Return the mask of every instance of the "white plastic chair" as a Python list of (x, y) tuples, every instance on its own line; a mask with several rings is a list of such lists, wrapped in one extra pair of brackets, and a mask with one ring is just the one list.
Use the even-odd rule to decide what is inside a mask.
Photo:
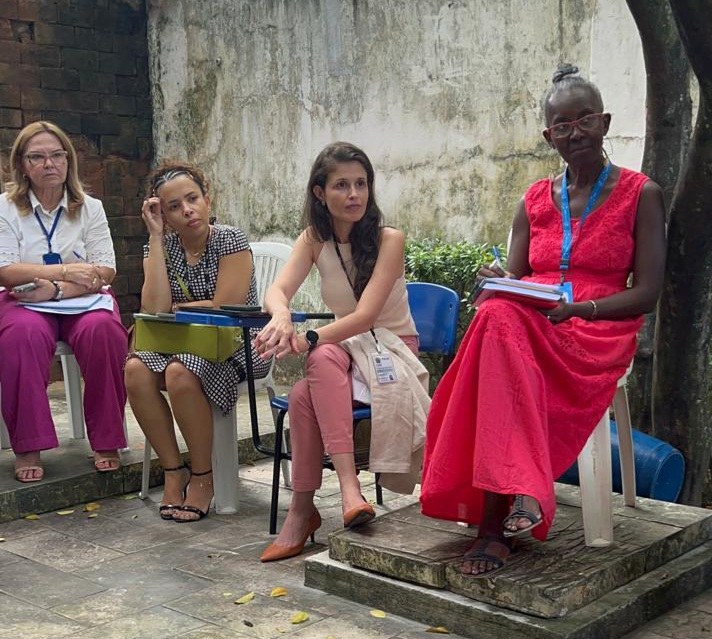
[[(213, 481), (215, 496), (215, 509), (218, 514), (233, 514), (237, 513), (238, 446), (236, 420), (234, 408), (226, 417), (217, 407), (213, 406), (213, 450), (212, 455)], [(291, 251), (291, 247), (285, 244), (270, 242), (259, 242), (250, 244), (253, 254), (258, 300), (262, 306), (265, 293), (286, 261)], [(151, 446), (146, 438), (142, 475), (142, 482), (139, 497), (144, 500), (148, 497), (151, 455)], [(275, 396), (273, 376), (274, 361), (273, 359), (266, 377), (254, 379), (255, 391), (267, 389), (270, 400)], [(247, 382), (239, 384), (238, 390), (241, 396), (247, 393)], [(282, 471), (289, 473), (286, 461)]]
[[(612, 499), (612, 463), (609, 410), (607, 409), (578, 457), (578, 468), (584, 529), (585, 545), (593, 547), (607, 547), (613, 542)], [(632, 369), (632, 363), (624, 376), (619, 380), (611, 407), (615, 416), (619, 441), (619, 450), (623, 495), (625, 506), (636, 508), (635, 468), (631, 421), (625, 384)]]
[[(60, 357), (63, 373), (68, 415), (72, 429), (72, 439), (82, 439), (86, 438), (82, 399), (81, 374), (77, 361), (72, 350), (68, 344), (62, 341), (57, 341), (55, 356)], [(11, 447), (6, 425), (0, 412), (0, 448), (7, 449)], [(126, 418), (124, 419), (124, 431), (127, 436)]]

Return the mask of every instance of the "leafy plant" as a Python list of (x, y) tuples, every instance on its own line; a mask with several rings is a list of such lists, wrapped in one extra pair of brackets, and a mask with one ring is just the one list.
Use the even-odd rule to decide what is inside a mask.
[[(461, 302), (458, 324), (457, 345), (474, 315), (470, 300), (477, 272), (481, 266), (491, 263), (494, 259), (491, 245), (484, 243), (479, 244), (465, 241), (449, 243), (437, 238), (407, 241), (405, 252), (405, 275), (407, 281), (418, 281), (436, 283), (450, 288), (457, 292)], [(427, 356), (426, 362), (431, 374), (431, 383), (437, 384), (449, 362), (441, 356)], [(504, 246), (498, 245), (499, 252), (504, 255)]]

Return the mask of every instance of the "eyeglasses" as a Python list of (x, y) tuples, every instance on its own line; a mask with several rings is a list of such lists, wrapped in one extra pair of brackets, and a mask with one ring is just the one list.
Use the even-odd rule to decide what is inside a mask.
[(572, 134), (574, 127), (578, 127), (581, 131), (588, 132), (592, 132), (597, 130), (603, 121), (604, 113), (587, 114), (579, 119), (572, 121), (559, 123), (545, 129), (552, 137), (557, 139), (569, 137)]
[(62, 165), (67, 162), (68, 152), (63, 150), (61, 151), (55, 151), (48, 155), (37, 153), (26, 154), (25, 158), (31, 166), (35, 166), (44, 165), (48, 158), (54, 165)]

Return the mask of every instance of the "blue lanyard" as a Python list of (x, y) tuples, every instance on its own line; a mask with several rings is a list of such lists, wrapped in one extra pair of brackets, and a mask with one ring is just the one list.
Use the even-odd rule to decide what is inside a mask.
[(48, 253), (52, 253), (52, 246), (51, 241), (54, 234), (60, 218), (63, 211), (63, 207), (60, 207), (58, 210), (53, 223), (50, 231), (48, 232), (36, 210), (34, 212), (35, 217), (45, 236), (47, 241), (48, 247)]
[[(568, 191), (567, 176), (568, 166), (563, 173), (561, 191), (561, 209), (563, 233), (560, 267), (563, 276), (563, 272), (569, 269), (571, 252), (573, 241), (571, 225), (571, 216)], [(611, 170), (611, 163), (606, 163), (600, 172), (592, 189), (584, 211), (580, 218), (578, 228), (578, 234), (580, 234), (582, 225), (587, 217), (591, 212), (602, 191)]]

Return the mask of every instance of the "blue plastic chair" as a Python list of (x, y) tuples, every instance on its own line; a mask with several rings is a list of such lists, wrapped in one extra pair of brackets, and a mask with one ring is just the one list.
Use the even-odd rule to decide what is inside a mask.
[[(409, 306), (418, 332), (421, 353), (452, 355), (455, 348), (457, 324), (460, 304), (459, 298), (455, 291), (440, 285), (429, 283), (416, 282), (407, 284)], [(288, 396), (280, 396), (272, 399), (270, 405), (277, 412), (270, 517), (270, 534), (276, 534), (276, 529), (280, 476), (280, 462), (285, 459), (291, 459), (291, 452), (282, 450), (284, 418), (288, 410)], [(371, 415), (370, 405), (353, 409), (354, 430), (360, 421), (370, 419)], [(383, 504), (381, 488), (376, 477), (377, 504)], [(333, 469), (329, 457), (325, 455), (321, 467)]]

